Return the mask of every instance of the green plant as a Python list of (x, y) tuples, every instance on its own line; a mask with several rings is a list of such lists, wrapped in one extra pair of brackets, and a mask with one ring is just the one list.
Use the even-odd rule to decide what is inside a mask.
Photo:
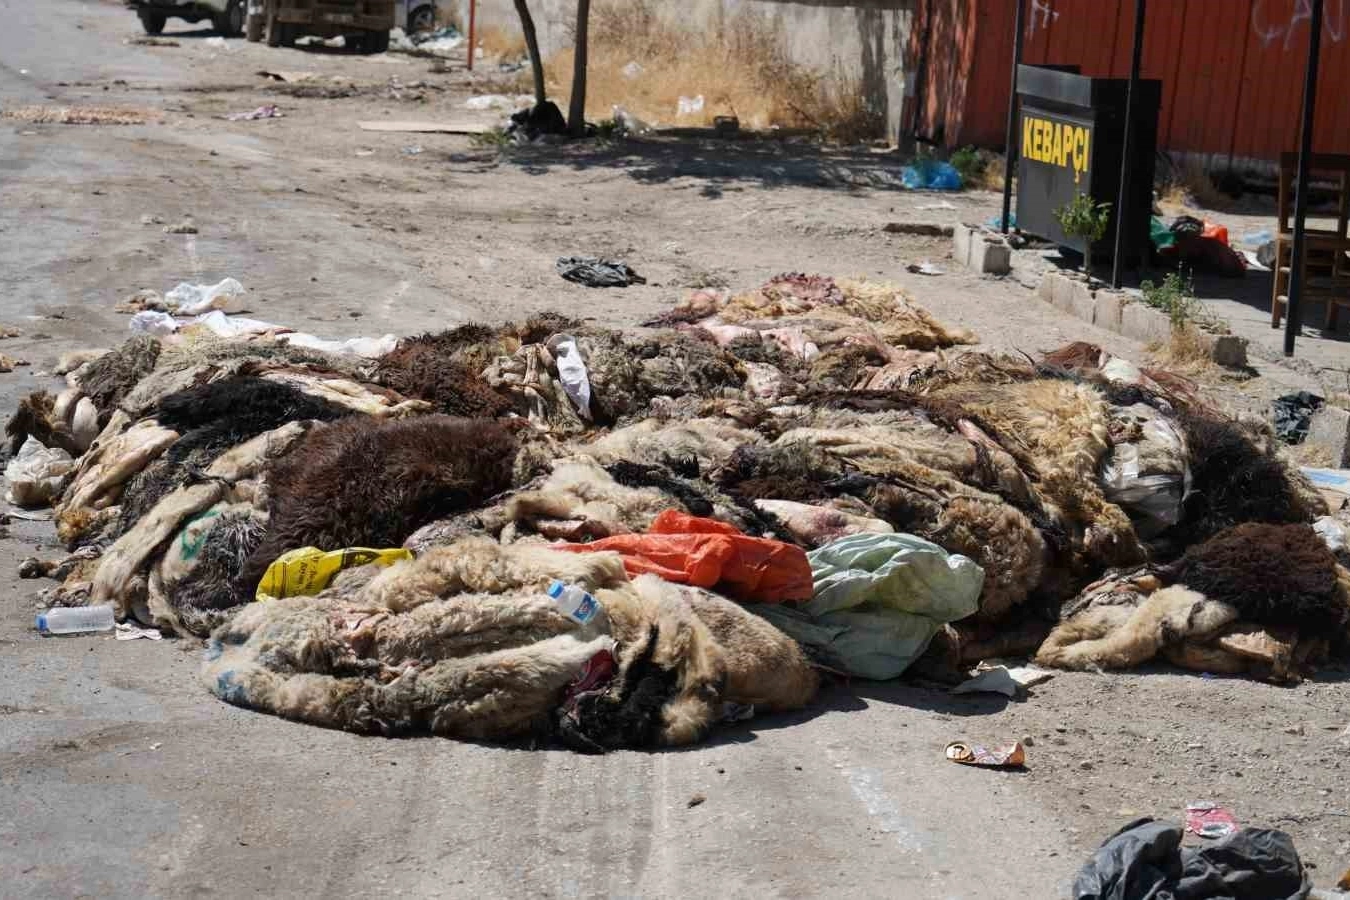
[(1071, 239), (1078, 238), (1083, 244), (1083, 269), (1086, 273), (1090, 268), (1092, 245), (1101, 240), (1105, 236), (1112, 206), (1109, 202), (1097, 203), (1088, 194), (1080, 192), (1068, 203), (1056, 210), (1054, 214), (1065, 236)]
[(974, 146), (969, 146), (953, 151), (948, 162), (961, 174), (963, 184), (974, 184), (980, 181), (988, 165), (987, 161)]
[(488, 131), (470, 136), (472, 146), (482, 149), (492, 149), (503, 150), (512, 145), (512, 139), (502, 127), (494, 127)]
[(1195, 296), (1192, 282), (1183, 278), (1179, 273), (1168, 273), (1160, 286), (1149, 280), (1142, 282), (1141, 287), (1142, 299), (1145, 305), (1167, 313), (1174, 330), (1185, 328), (1191, 321), (1204, 322), (1208, 316), (1203, 306)]

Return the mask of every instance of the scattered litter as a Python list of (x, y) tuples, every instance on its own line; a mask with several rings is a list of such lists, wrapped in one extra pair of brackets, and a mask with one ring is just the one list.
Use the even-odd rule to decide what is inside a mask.
[(154, 310), (145, 310), (134, 314), (129, 323), (129, 330), (134, 333), (161, 336), (172, 334), (178, 330), (179, 324), (170, 313)]
[(132, 37), (126, 41), (127, 45), (176, 48), (180, 46), (180, 42), (175, 40), (152, 36), (144, 35)]
[(989, 748), (960, 742), (953, 742), (946, 747), (945, 753), (947, 760), (960, 764), (980, 767), (999, 768), (1013, 768), (1025, 766), (1025, 751), (1021, 742), (1014, 741)]
[(143, 214), (140, 220), (142, 225), (160, 225), (164, 224), (163, 218), (157, 215), (147, 214)]
[(1309, 897), (1310, 879), (1289, 835), (1273, 829), (1246, 829), (1203, 847), (1182, 847), (1183, 832), (1179, 825), (1144, 818), (1133, 822), (1108, 839), (1076, 875), (1070, 896), (1075, 900), (1156, 900), (1160, 898), (1229, 898), (1233, 900), (1302, 900)]
[(1185, 825), (1186, 831), (1203, 838), (1214, 839), (1227, 837), (1239, 831), (1238, 822), (1229, 810), (1211, 801), (1196, 801), (1187, 804)]
[(316, 35), (305, 35), (295, 41), (296, 47), (322, 46), (331, 49), (341, 49), (346, 47), (346, 41), (344, 35), (339, 35), (328, 38), (324, 38)]
[(1239, 251), (1245, 261), (1249, 270), (1259, 272), (1270, 271), (1271, 267), (1267, 262), (1263, 260), (1260, 253), (1245, 249)]
[(145, 125), (150, 119), (150, 114), (140, 110), (123, 108), (71, 107), (55, 107), (27, 106), (0, 111), (0, 119), (8, 119), (40, 124), (84, 125)]
[[(940, 202), (920, 205), (915, 207), (920, 211), (958, 210), (957, 206), (945, 200)], [(996, 222), (998, 217), (994, 217)]]
[(228, 114), (220, 117), (229, 121), (250, 121), (284, 117), (277, 105), (263, 105), (251, 111)]
[(280, 71), (260, 70), (257, 74), (261, 77), (271, 80), (284, 83), (300, 83), (314, 80), (319, 77), (318, 73), (310, 71)]
[(108, 631), (112, 631), (116, 623), (112, 605), (103, 604), (93, 606), (52, 608), (37, 616), (35, 624), (36, 630), (45, 635), (68, 634)]
[(1345, 505), (1350, 499), (1350, 469), (1338, 469), (1302, 467), (1301, 472), (1325, 498), (1333, 512)]
[(369, 157), (374, 155), (376, 151), (369, 149), (359, 149), (355, 151), (355, 156), (360, 157)]
[(445, 26), (434, 31), (426, 32), (419, 32), (409, 35), (399, 28), (392, 29), (389, 47), (391, 52), (413, 53), (419, 55), (433, 55), (440, 56), (447, 55), (462, 46), (465, 40), (462, 34), (452, 26)]
[(1245, 244), (1258, 247), (1274, 240), (1274, 236), (1269, 229), (1261, 229), (1256, 231), (1246, 233), (1241, 238), (1241, 242)]
[(677, 103), (677, 115), (682, 116), (690, 116), (700, 114), (704, 111), (705, 101), (703, 95), (698, 95), (694, 97), (679, 96)]
[(560, 378), (566, 393), (576, 407), (579, 415), (587, 421), (591, 420), (591, 387), (586, 366), (575, 339), (569, 335), (559, 335), (550, 342), (550, 349), (554, 355)]
[(1308, 434), (1314, 413), (1325, 404), (1324, 398), (1305, 390), (1281, 396), (1273, 401), (1273, 417), (1276, 434), (1284, 443), (1295, 445), (1303, 443)]
[(510, 116), (510, 123), (507, 127), (506, 134), (518, 142), (537, 142), (562, 141), (567, 139), (568, 128), (566, 119), (556, 104), (551, 101), (542, 103), (517, 111)]
[(204, 46), (214, 49), (224, 50), (228, 50), (229, 46), (225, 38), (220, 36), (214, 36), (204, 40)]
[(629, 61), (621, 70), (622, 75), (626, 78), (630, 80), (637, 78), (643, 73), (644, 67), (636, 61)]
[(401, 148), (401, 152), (405, 155), (419, 155), (424, 152), (424, 148), (419, 145), (409, 145)]
[(256, 600), (261, 601), (298, 596), (313, 596), (323, 591), (342, 570), (370, 564), (388, 566), (400, 561), (412, 559), (412, 553), (401, 548), (385, 549), (351, 548), (326, 552), (313, 547), (305, 547), (285, 553), (268, 566), (257, 587)]
[(696, 793), (691, 797), (687, 803), (687, 808), (693, 808), (701, 805), (707, 801), (706, 795), (702, 793)]
[(472, 135), (489, 133), (493, 126), (481, 123), (444, 123), (405, 121), (360, 121), (357, 126), (364, 131), (402, 133), (435, 133)]
[(858, 677), (885, 681), (899, 676), (922, 654), (940, 628), (976, 612), (985, 575), (981, 568), (965, 556), (950, 554), (935, 544), (913, 535), (865, 532), (841, 536), (808, 553), (813, 582), (813, 599), (799, 607), (754, 605), (749, 608), (810, 649), (813, 655), (830, 667)]
[(931, 261), (925, 260), (920, 263), (907, 265), (906, 270), (912, 273), (933, 276), (941, 275), (945, 274), (944, 270), (934, 264)]
[(70, 453), (63, 449), (46, 447), (34, 437), (28, 436), (6, 467), (4, 473), (8, 486), (6, 498), (11, 504), (23, 507), (46, 506), (60, 493), (77, 465)]
[(163, 746), (163, 742), (156, 742), (151, 744), (150, 744), (148, 749), (151, 751), (156, 751)]
[(617, 126), (626, 134), (637, 136), (649, 133), (653, 128), (650, 124), (628, 112), (624, 107), (616, 105), (612, 107), (612, 117)]
[(750, 536), (725, 523), (669, 509), (656, 516), (646, 534), (620, 534), (583, 544), (567, 543), (554, 545), (556, 549), (577, 553), (618, 552), (630, 577), (653, 573), (668, 582), (717, 589), (734, 599), (771, 603), (810, 600), (813, 594), (811, 566), (804, 552), (798, 547), (777, 540)]
[(11, 507), (5, 511), (5, 515), (10, 517), (33, 522), (42, 522), (51, 521), (53, 517), (51, 511), (42, 509), (27, 510), (16, 507)]
[(512, 111), (528, 107), (533, 103), (534, 98), (529, 95), (519, 95), (511, 96), (499, 94), (474, 96), (465, 101), (465, 108), (477, 111), (495, 110)]
[[(326, 340), (306, 333), (289, 332), (278, 336), (278, 342), (294, 346), (337, 355), (352, 355), (371, 359), (380, 357), (392, 351), (398, 343), (397, 337), (391, 333), (378, 338), (361, 337), (342, 340)], [(269, 331), (279, 326), (270, 326)]]
[(565, 280), (591, 287), (624, 287), (634, 284), (645, 284), (646, 280), (626, 264), (593, 257), (563, 257), (556, 262), (556, 270)]
[(11, 357), (4, 354), (0, 354), (0, 374), (6, 374), (12, 372), (15, 368), (24, 367), (31, 365), (27, 360)]
[(940, 190), (953, 191), (962, 189), (962, 180), (960, 174), (950, 163), (928, 160), (901, 168), (901, 179), (903, 186), (909, 189)]
[(198, 227), (190, 221), (184, 221), (179, 223), (167, 225), (163, 226), (163, 233), (173, 235), (194, 235), (199, 233)]
[(1021, 666), (989, 665), (981, 664), (977, 674), (973, 677), (952, 689), (952, 693), (996, 693), (1011, 697), (1016, 697), (1030, 687), (1051, 679), (1054, 674), (1050, 671), (1033, 665)]
[(215, 285), (181, 283), (166, 294), (163, 299), (172, 311), (179, 315), (194, 316), (201, 315), (212, 310), (219, 310), (229, 313), (241, 311), (245, 289), (239, 281), (231, 277), (227, 277)]
[[(120, 641), (128, 641), (142, 639), (157, 641), (162, 640), (163, 635), (158, 628), (144, 628), (130, 622), (116, 623), (115, 630), (115, 640)], [(159, 745), (155, 744), (150, 749), (156, 749)]]
[(579, 625), (588, 625), (601, 612), (602, 607), (597, 599), (583, 587), (573, 584), (567, 584), (560, 580), (554, 580), (546, 591), (547, 596), (554, 601), (561, 612)]
[[(1003, 218), (1001, 213), (993, 216), (985, 222), (987, 227), (993, 230), (1002, 231), (1003, 223)], [(1009, 212), (1008, 227), (1011, 229), (1016, 227), (1017, 221), (1016, 212)]]

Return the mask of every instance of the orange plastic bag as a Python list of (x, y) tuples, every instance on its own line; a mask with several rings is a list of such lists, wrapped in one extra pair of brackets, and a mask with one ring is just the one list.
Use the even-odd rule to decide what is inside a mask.
[(669, 509), (658, 516), (647, 534), (614, 536), (585, 544), (560, 544), (555, 547), (574, 552), (616, 551), (622, 555), (628, 575), (653, 574), (671, 582), (709, 588), (717, 586), (736, 599), (769, 603), (811, 599), (813, 592), (812, 570), (803, 549), (775, 540), (751, 537), (726, 524)]

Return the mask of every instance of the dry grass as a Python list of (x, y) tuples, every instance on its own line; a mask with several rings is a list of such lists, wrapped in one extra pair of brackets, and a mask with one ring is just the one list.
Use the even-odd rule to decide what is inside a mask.
[(1327, 445), (1305, 442), (1301, 444), (1283, 447), (1283, 451), (1294, 463), (1301, 467), (1326, 468), (1336, 468), (1331, 449)]
[(1160, 204), (1183, 209), (1222, 210), (1231, 205), (1231, 199), (1217, 188), (1200, 161), (1194, 158), (1186, 158), (1180, 167), (1175, 170), (1170, 179), (1159, 191)]
[(527, 58), (528, 50), (523, 36), (518, 29), (513, 29), (497, 24), (489, 24), (477, 29), (475, 40), (479, 48), (483, 49), (483, 60), (493, 63), (501, 62), (514, 63)]
[(1219, 372), (1220, 368), (1213, 360), (1211, 352), (1211, 343), (1194, 324), (1188, 323), (1173, 327), (1168, 342), (1151, 348), (1154, 358), (1166, 368), (1191, 377)]
[[(616, 104), (653, 125), (706, 126), (717, 116), (738, 116), (743, 128), (758, 130), (773, 127), (812, 128), (835, 141), (853, 143), (877, 136), (885, 129), (880, 112), (870, 106), (860, 83), (837, 72), (819, 72), (789, 60), (782, 26), (748, 9), (730, 13), (702, 30), (678, 19), (678, 8), (648, 0), (600, 0), (592, 7), (587, 99), (588, 118), (607, 119)], [(570, 89), (573, 55), (570, 48), (555, 55), (545, 63), (550, 92), (564, 98)], [(678, 115), (679, 97), (704, 97), (703, 110), (694, 114)], [(636, 75), (624, 70), (634, 61), (642, 68)]]
[(26, 106), (0, 111), (0, 118), (40, 124), (93, 125), (136, 125), (148, 123), (152, 115), (145, 111), (126, 108), (62, 107)]

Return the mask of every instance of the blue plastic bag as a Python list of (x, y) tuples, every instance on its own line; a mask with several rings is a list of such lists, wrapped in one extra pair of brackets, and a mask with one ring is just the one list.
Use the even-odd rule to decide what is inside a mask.
[(962, 189), (962, 180), (959, 172), (949, 163), (927, 160), (912, 166), (903, 167), (901, 172), (902, 184), (909, 189), (920, 189), (953, 191)]

